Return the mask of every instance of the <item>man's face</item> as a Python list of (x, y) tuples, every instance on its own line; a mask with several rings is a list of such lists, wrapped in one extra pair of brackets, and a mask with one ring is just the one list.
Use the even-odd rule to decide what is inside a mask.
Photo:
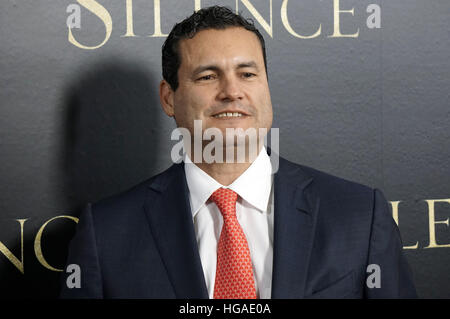
[(225, 128), (265, 128), (270, 129), (272, 122), (272, 106), (261, 45), (255, 34), (243, 28), (237, 27), (231, 27), (221, 30), (209, 29), (198, 32), (193, 38), (180, 41), (179, 52), (181, 59), (181, 64), (178, 73), (179, 86), (175, 92), (171, 91), (172, 107), (169, 111), (165, 108), (167, 114), (174, 116), (178, 127), (185, 127), (193, 134), (194, 120), (202, 120), (203, 130), (212, 127), (218, 127), (225, 136)]

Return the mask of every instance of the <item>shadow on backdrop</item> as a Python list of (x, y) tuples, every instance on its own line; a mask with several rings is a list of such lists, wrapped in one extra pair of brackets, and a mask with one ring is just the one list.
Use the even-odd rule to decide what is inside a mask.
[[(58, 196), (68, 215), (78, 217), (86, 204), (119, 193), (148, 178), (153, 174), (159, 138), (157, 128), (159, 108), (158, 86), (147, 67), (114, 58), (95, 65), (83, 71), (68, 85), (64, 95), (61, 124), (63, 133), (60, 137), (60, 149), (57, 155), (60, 162), (61, 179), (59, 185), (63, 185)], [(52, 271), (44, 267), (34, 256), (35, 234), (24, 233), (23, 243), (26, 262), (26, 272), (22, 275), (12, 263), (4, 263), (2, 271), (2, 286), (9, 289), (1, 289), (3, 298), (58, 298), (60, 288), (60, 272)], [(75, 232), (76, 224), (68, 219), (58, 219), (47, 226), (41, 238), (42, 252), (47, 263), (62, 268), (66, 261), (68, 244)], [(20, 245), (10, 247), (13, 254), (20, 257)]]
[(158, 87), (148, 71), (143, 70), (142, 66), (125, 64), (119, 60), (112, 60), (91, 70), (77, 80), (68, 93), (66, 120), (66, 133), (63, 154), (65, 160), (64, 167), (67, 174), (65, 195), (71, 208), (78, 209), (87, 202), (93, 202), (122, 191), (150, 177), (156, 159), (159, 139), (157, 125), (159, 108)]

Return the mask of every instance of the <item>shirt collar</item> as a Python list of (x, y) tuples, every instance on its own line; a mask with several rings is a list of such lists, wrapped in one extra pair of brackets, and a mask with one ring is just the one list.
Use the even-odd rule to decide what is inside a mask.
[(272, 183), (272, 168), (270, 159), (264, 146), (256, 158), (253, 162), (233, 183), (228, 186), (223, 186), (191, 161), (189, 157), (185, 154), (183, 159), (185, 164), (184, 166), (189, 192), (192, 216), (195, 217), (196, 214), (209, 198), (214, 191), (221, 187), (229, 188), (236, 192), (239, 196), (260, 211), (265, 212), (267, 208), (271, 191)]

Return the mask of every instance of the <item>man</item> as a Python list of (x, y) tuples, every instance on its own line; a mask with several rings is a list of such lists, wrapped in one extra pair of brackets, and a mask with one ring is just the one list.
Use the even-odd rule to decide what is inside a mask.
[[(169, 169), (124, 193), (88, 206), (79, 221), (77, 232), (70, 245), (68, 264), (78, 264), (81, 270), (81, 287), (69, 288), (64, 276), (61, 297), (114, 298), (416, 298), (411, 272), (403, 255), (400, 234), (381, 192), (280, 158), (278, 171), (272, 166), (267, 149), (257, 140), (257, 156), (246, 155), (244, 161), (236, 161), (236, 150), (243, 145), (248, 147), (253, 142), (247, 137), (241, 145), (234, 139), (223, 147), (223, 155), (231, 157), (232, 161), (195, 161), (193, 141), (188, 141), (183, 163), (172, 165)], [(174, 118), (178, 126), (195, 135), (195, 120), (200, 121), (202, 133), (214, 128), (216, 133), (227, 135), (227, 129), (269, 129), (272, 124), (272, 108), (267, 78), (264, 39), (251, 23), (223, 7), (210, 7), (199, 11), (173, 28), (163, 47), (163, 80), (160, 85), (161, 104), (166, 114)]]

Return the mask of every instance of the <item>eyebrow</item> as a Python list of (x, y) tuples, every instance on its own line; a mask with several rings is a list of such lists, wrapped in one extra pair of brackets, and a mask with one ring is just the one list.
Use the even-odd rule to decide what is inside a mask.
[[(193, 74), (196, 75), (205, 71), (209, 71), (208, 70), (217, 72), (221, 70), (220, 69), (217, 65), (210, 64), (212, 65), (202, 65), (194, 69)], [(249, 62), (244, 62), (240, 63), (237, 65), (237, 69), (248, 68), (255, 68), (256, 70), (260, 70), (259, 69), (257, 65), (256, 62), (252, 61), (247, 61)]]
[(238, 64), (238, 69), (243, 68), (256, 68), (254, 69), (259, 70), (258, 66), (257, 66), (256, 62), (252, 61), (248, 61), (250, 62), (246, 62)]

